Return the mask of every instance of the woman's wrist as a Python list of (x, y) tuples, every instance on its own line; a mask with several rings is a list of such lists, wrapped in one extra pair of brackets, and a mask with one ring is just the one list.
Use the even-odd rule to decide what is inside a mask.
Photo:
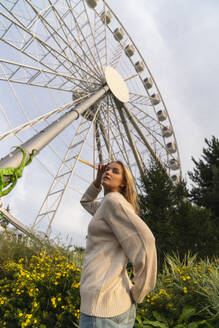
[(101, 185), (101, 181), (97, 180), (94, 180), (93, 185), (94, 183), (94, 186), (98, 189), (100, 189)]

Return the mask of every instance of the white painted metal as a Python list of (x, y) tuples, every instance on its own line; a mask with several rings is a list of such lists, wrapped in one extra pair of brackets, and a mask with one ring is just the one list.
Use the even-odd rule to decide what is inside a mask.
[(31, 230), (27, 227), (19, 220), (13, 216), (7, 210), (0, 206), (0, 211), (3, 215), (5, 219), (17, 229), (24, 233), (26, 235), (33, 239), (35, 239), (39, 242), (41, 243), (41, 242)]
[[(49, 191), (45, 207), (41, 210), (40, 223), (47, 217), (51, 229), (53, 218), (57, 213), (58, 203), (62, 194), (72, 191), (74, 195), (83, 193), (85, 187), (84, 183), (89, 184), (86, 175), (90, 168), (83, 172), (83, 165), (78, 162), (72, 173), (72, 167), (75, 162), (72, 157), (64, 158), (68, 150), (73, 153), (83, 146), (82, 158), (93, 164), (104, 163), (113, 158), (122, 159), (129, 167), (136, 178), (142, 170), (142, 162), (146, 163), (151, 155), (162, 163), (165, 168), (169, 167), (170, 160), (174, 159), (180, 164), (179, 153), (173, 128), (164, 102), (154, 79), (144, 59), (120, 20), (104, 0), (80, 0), (76, 1), (64, 0), (51, 1), (23, 0), (23, 12), (19, 14), (19, 7), (7, 0), (0, 4), (1, 25), (0, 30), (1, 49), (0, 72), (0, 82), (6, 84), (20, 108), (14, 112), (20, 115), (18, 124), (10, 114), (7, 103), (0, 106), (0, 115), (10, 128), (2, 131), (2, 141), (16, 145), (15, 140), (24, 145), (30, 137), (31, 141), (37, 131), (45, 130), (45, 125), (57, 124), (60, 120), (60, 112), (66, 108), (63, 104), (71, 104), (71, 97), (77, 106), (81, 106), (83, 100), (98, 92), (107, 83), (110, 91), (103, 94), (107, 96), (99, 102), (89, 103), (79, 119), (74, 121), (59, 136), (48, 143), (45, 149), (50, 149), (58, 162), (55, 168), (39, 154), (38, 158), (44, 170), (57, 182), (56, 187)], [(148, 92), (150, 88), (159, 98), (163, 114), (159, 116), (159, 109), (155, 107), (157, 102)], [(171, 141), (176, 147), (176, 152), (172, 153), (168, 150), (166, 138), (171, 137)], [(22, 98), (23, 92), (31, 95), (33, 106), (29, 106)], [(109, 65), (113, 75), (106, 78), (105, 69)], [(91, 127), (92, 133), (85, 138), (87, 126)], [(122, 111), (116, 99), (126, 103)], [(45, 90), (54, 104), (49, 107), (47, 97)], [(73, 186), (66, 181), (71, 174)], [(57, 141), (62, 139), (63, 152)], [(165, 126), (161, 125), (165, 116)], [(177, 175), (181, 173), (179, 164)], [(36, 106), (39, 114), (34, 113)], [(50, 202), (53, 197), (56, 201)], [(94, 171), (90, 176), (95, 176)], [(6, 52), (9, 56), (3, 56)]]
[[(23, 144), (22, 147), (26, 150), (27, 154), (27, 161), (31, 153), (35, 148), (39, 152), (43, 148), (54, 138), (69, 125), (76, 119), (93, 104), (97, 102), (101, 98), (105, 95), (109, 88), (106, 86), (90, 97), (89, 99), (85, 100), (82, 104), (71, 110), (49, 126), (49, 127), (45, 129), (35, 136)], [(23, 156), (21, 150), (15, 150), (8, 155), (4, 158), (0, 160), (0, 167), (2, 168), (13, 167), (17, 167), (20, 163)]]
[(112, 93), (119, 101), (123, 102), (127, 102), (129, 99), (129, 92), (125, 82), (124, 81), (118, 72), (113, 68), (109, 66), (107, 67), (106, 67), (104, 72), (106, 81)]

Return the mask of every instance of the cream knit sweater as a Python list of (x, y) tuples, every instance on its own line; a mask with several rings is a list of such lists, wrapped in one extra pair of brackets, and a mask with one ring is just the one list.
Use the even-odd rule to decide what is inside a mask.
[[(136, 215), (132, 206), (119, 192), (112, 192), (105, 195), (102, 201), (95, 200), (101, 189), (97, 189), (92, 183), (86, 191), (81, 200), (82, 206), (93, 216), (89, 224), (87, 238), (85, 254), (80, 284), (80, 288), (81, 304), (80, 311), (88, 315), (100, 317), (110, 317), (118, 315), (128, 310), (134, 301), (138, 303), (142, 303), (146, 295), (155, 287), (157, 272), (157, 259), (155, 243), (155, 239), (152, 233), (148, 227), (138, 215)], [(134, 276), (133, 283), (129, 279), (126, 269), (128, 258), (132, 264)]]

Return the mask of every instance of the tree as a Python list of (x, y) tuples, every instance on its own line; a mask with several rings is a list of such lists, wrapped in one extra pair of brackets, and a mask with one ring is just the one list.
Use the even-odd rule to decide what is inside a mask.
[(196, 204), (204, 207), (210, 210), (212, 214), (212, 218), (218, 227), (219, 217), (219, 140), (213, 136), (210, 141), (206, 139), (204, 140), (208, 147), (203, 149), (202, 159), (196, 161), (192, 156), (192, 160), (195, 165), (194, 171), (188, 173), (191, 180), (196, 184), (192, 186), (190, 193), (191, 200)]
[[(158, 270), (162, 269), (165, 253), (178, 252), (181, 259), (189, 250), (194, 253), (197, 253), (198, 257), (202, 258), (206, 256), (213, 256), (216, 254), (215, 243), (212, 243), (212, 239), (215, 240), (215, 229), (210, 217), (210, 211), (193, 204), (188, 199), (188, 191), (186, 187), (186, 183), (182, 180), (177, 183), (173, 183), (163, 167), (158, 163), (152, 161), (148, 168), (145, 168), (143, 176), (141, 178), (139, 185), (140, 190), (139, 201), (141, 211), (140, 216), (151, 229), (156, 239), (158, 258)], [(218, 244), (216, 249), (219, 249)]]

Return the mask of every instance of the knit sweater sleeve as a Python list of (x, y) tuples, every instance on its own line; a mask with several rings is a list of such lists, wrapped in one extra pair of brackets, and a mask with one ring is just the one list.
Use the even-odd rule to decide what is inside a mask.
[(133, 266), (134, 279), (133, 280), (134, 285), (131, 289), (131, 293), (134, 300), (138, 303), (142, 303), (147, 294), (154, 289), (156, 283), (157, 269), (157, 256), (155, 243), (155, 239), (150, 229), (138, 215), (136, 215), (131, 205), (121, 196), (115, 192), (109, 194), (105, 203), (105, 217), (107, 222)]
[(101, 187), (99, 188), (95, 187), (94, 183), (92, 182), (91, 184), (85, 192), (82, 197), (80, 201), (81, 205), (92, 215), (94, 215), (101, 202), (101, 201), (95, 199), (100, 192), (101, 191)]

